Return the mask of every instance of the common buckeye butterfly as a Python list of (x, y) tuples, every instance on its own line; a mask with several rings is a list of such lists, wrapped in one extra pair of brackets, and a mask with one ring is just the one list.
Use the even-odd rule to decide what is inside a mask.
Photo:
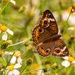
[(58, 56), (62, 57), (70, 55), (69, 54), (68, 49), (66, 45), (62, 39), (60, 39), (61, 35), (58, 34), (58, 27), (56, 23), (56, 21), (54, 17), (50, 11), (49, 10), (45, 10), (43, 13), (43, 15), (40, 21), (39, 25), (37, 25), (34, 29), (32, 33), (32, 37), (33, 43), (34, 41), (37, 45), (37, 50), (40, 55), (44, 57), (48, 56), (52, 53), (53, 56)]

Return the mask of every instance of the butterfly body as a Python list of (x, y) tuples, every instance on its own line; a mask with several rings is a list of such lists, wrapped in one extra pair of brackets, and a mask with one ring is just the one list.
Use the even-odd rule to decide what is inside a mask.
[(54, 17), (50, 11), (49, 10), (45, 10), (43, 13), (43, 15), (40, 21), (39, 25), (37, 25), (34, 29), (32, 33), (32, 38), (34, 43), (35, 42), (36, 45), (37, 43), (37, 50), (40, 55), (45, 57), (50, 55), (52, 53), (53, 56), (61, 56), (61, 57), (69, 55), (68, 49), (66, 45), (63, 41), (64, 40), (60, 39), (61, 35), (58, 34), (58, 29), (55, 18)]

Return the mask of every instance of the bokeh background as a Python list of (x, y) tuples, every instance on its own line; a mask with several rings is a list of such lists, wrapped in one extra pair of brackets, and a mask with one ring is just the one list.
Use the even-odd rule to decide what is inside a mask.
[[(74, 12), (70, 14), (71, 8), (72, 10), (72, 5), (75, 1), (75, 0), (15, 0), (16, 4), (15, 5), (10, 2), (8, 4), (5, 8), (4, 7), (7, 4), (8, 0), (0, 0), (0, 12), (1, 10), (0, 15), (0, 25), (5, 25), (14, 32), (14, 35), (12, 36), (8, 34), (8, 41), (10, 40), (12, 44), (15, 44), (25, 40), (29, 38), (31, 38), (31, 39), (20, 48), (19, 47), (23, 44), (22, 43), (17, 45), (11, 46), (7, 48), (8, 45), (3, 42), (6, 42), (2, 40), (2, 36), (0, 33), (0, 65), (2, 65), (2, 63), (5, 67), (11, 56), (12, 55), (6, 54), (5, 55), (6, 50), (9, 54), (9, 52), (14, 52), (15, 50), (19, 48), (19, 50), (20, 52), (21, 50), (21, 54), (22, 62), (20, 70), (19, 68), (20, 73), (26, 65), (28, 61), (28, 63), (29, 63), (26, 68), (24, 73), (22, 74), (25, 75), (75, 75), (75, 64), (71, 64), (70, 66), (66, 68), (61, 65), (61, 63), (63, 60), (63, 59), (59, 57), (55, 57), (51, 55), (47, 57), (43, 57), (39, 55), (36, 51), (36, 46), (33, 42), (31, 37), (32, 37), (32, 32), (35, 26), (38, 25), (43, 13), (46, 9), (49, 9), (53, 14), (57, 22), (58, 27), (59, 29), (59, 33), (63, 35), (62, 38), (66, 44), (68, 48), (69, 52), (69, 54), (75, 57), (75, 14)], [(69, 13), (70, 15), (69, 19), (68, 20)], [(42, 71), (40, 74), (41, 69)], [(3, 12), (2, 10), (4, 8)]]

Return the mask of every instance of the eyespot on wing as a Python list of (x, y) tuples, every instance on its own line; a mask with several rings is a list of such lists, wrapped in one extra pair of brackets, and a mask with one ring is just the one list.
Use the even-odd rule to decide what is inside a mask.
[(51, 42), (45, 42), (47, 43), (42, 43), (37, 46), (37, 50), (39, 54), (40, 55), (44, 57), (49, 56), (52, 52), (53, 47), (53, 43)]
[(69, 52), (67, 47), (63, 40), (59, 39), (55, 42), (55, 46), (54, 49), (52, 53), (53, 56), (58, 56), (62, 57), (70, 55), (69, 54)]

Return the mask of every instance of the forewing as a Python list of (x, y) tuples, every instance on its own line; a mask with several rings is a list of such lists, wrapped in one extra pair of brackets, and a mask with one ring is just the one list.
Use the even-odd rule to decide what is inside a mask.
[(33, 42), (38, 43), (36, 44), (44, 42), (48, 40), (50, 40), (51, 35), (49, 31), (45, 28), (42, 27), (38, 25), (38, 26), (35, 27), (32, 33), (32, 38)]
[(49, 29), (47, 30), (50, 31), (51, 34), (54, 35), (58, 34), (58, 27), (56, 23), (56, 21), (54, 17), (50, 11), (49, 10), (45, 10), (43, 13), (43, 15), (40, 21), (39, 25), (44, 27), (45, 28)]

